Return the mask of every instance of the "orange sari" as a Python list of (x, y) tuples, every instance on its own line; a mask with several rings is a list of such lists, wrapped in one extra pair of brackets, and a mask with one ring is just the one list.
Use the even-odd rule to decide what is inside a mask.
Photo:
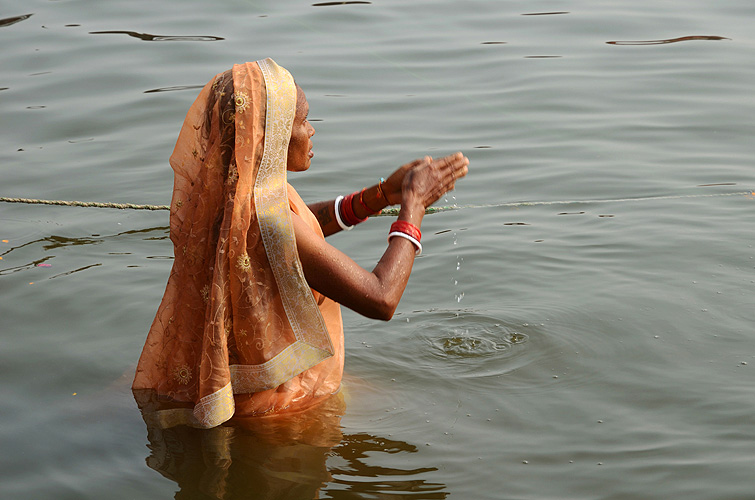
[(339, 390), (343, 367), (343, 332), (339, 305), (309, 288), (304, 277), (296, 248), (291, 211), (304, 219), (312, 229), (322, 235), (317, 219), (286, 180), (287, 152), (296, 105), (296, 88), (290, 73), (270, 59), (238, 65), (219, 75), (204, 87), (187, 114), (170, 162), (175, 174), (170, 223), (175, 259), (166, 290), (140, 357), (132, 388), (145, 417), (162, 427), (183, 424), (212, 428), (236, 415), (265, 415), (300, 409), (319, 401)]

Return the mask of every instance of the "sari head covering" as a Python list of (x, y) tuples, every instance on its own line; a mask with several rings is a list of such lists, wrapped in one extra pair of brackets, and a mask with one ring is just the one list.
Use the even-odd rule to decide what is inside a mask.
[[(304, 205), (286, 181), (287, 153), (297, 101), (297, 90), (290, 73), (270, 59), (239, 65), (217, 76), (203, 88), (187, 114), (170, 162), (175, 174), (170, 220), (170, 236), (174, 245), (175, 259), (165, 292), (138, 362), (133, 388), (143, 412), (148, 405), (166, 425), (185, 423), (210, 429), (232, 417), (240, 400), (246, 415), (269, 414), (294, 406), (306, 396), (336, 392), (340, 380), (343, 356), (333, 364), (326, 361), (336, 353), (332, 340), (342, 336), (340, 312), (330, 334), (320, 309), (326, 299), (310, 289), (304, 277), (296, 247), (291, 216), (294, 202)], [(326, 373), (307, 374), (316, 364)]]

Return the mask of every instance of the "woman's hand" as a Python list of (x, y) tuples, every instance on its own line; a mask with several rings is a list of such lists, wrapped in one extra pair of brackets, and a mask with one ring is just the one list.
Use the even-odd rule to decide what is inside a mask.
[(460, 152), (443, 158), (437, 159), (426, 158), (425, 160), (409, 169), (405, 174), (402, 187), (401, 199), (402, 207), (408, 203), (420, 203), (423, 209), (428, 207), (449, 191), (454, 189), (456, 180), (467, 175), (469, 160)]
[(460, 152), (443, 158), (435, 159), (429, 156), (416, 160), (402, 166), (392, 174), (382, 185), (382, 189), (389, 204), (394, 205), (404, 202), (404, 195), (411, 193), (420, 198), (424, 209), (436, 201), (444, 194), (454, 188), (456, 180), (467, 174), (469, 161)]
[(395, 205), (401, 203), (401, 197), (405, 176), (411, 170), (423, 164), (431, 162), (432, 158), (429, 156), (423, 157), (425, 158), (415, 160), (402, 166), (390, 175), (381, 185), (382, 191), (386, 199), (388, 205)]

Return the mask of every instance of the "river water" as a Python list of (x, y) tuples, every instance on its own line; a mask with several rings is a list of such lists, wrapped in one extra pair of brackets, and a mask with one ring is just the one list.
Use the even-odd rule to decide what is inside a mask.
[[(347, 353), (343, 403), (281, 423), (227, 426), (211, 431), (147, 429), (129, 390), (131, 376), (173, 262), (166, 213), (0, 204), (0, 497), (26, 499), (234, 498), (749, 499), (755, 495), (755, 247), (754, 168), (755, 3), (743, 0), (657, 1), (404, 1), (338, 2), (237, 0), (183, 1), (4, 0), (0, 16), (0, 197), (168, 204), (173, 176), (167, 162), (185, 113), (203, 84), (234, 63), (271, 57), (291, 71), (308, 96), (317, 133), (311, 170), (288, 178), (305, 200), (327, 199), (368, 185), (415, 157), (463, 151), (470, 159), (470, 174), (439, 205), (457, 208), (425, 217), (424, 248), (394, 320), (381, 324), (344, 311)], [(373, 218), (354, 231), (333, 237), (333, 243), (369, 269), (380, 256), (391, 218)]]

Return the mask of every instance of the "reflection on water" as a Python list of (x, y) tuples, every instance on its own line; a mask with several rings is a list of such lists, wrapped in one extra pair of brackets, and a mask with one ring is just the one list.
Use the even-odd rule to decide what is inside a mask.
[(81, 267), (80, 268), (65, 272), (54, 275), (48, 278), (51, 279), (57, 278), (62, 276), (66, 276), (95, 267), (98, 267), (102, 265), (102, 263), (95, 263), (97, 264), (93, 264)]
[(131, 37), (137, 38), (144, 41), (214, 41), (225, 40), (221, 37), (209, 36), (177, 36), (155, 35), (131, 31), (98, 31), (90, 32), (90, 34), (125, 34)]
[[(164, 233), (159, 236), (150, 236), (143, 239), (148, 240), (162, 240), (168, 238), (169, 227), (161, 226), (142, 229), (123, 231), (112, 235), (102, 236), (98, 234), (93, 234), (89, 236), (75, 238), (53, 235), (46, 236), (27, 241), (18, 245), (12, 245), (11, 240), (7, 240), (7, 246), (0, 247), (0, 260), (24, 249), (31, 254), (36, 246), (41, 245), (43, 251), (48, 252), (62, 248), (72, 246), (99, 245), (107, 240), (123, 236), (157, 233)], [(45, 255), (47, 256), (34, 258), (22, 264), (12, 265), (8, 267), (0, 268), (0, 276), (6, 275), (25, 270), (32, 269), (53, 258), (55, 255)], [(71, 274), (101, 265), (101, 263), (95, 263), (74, 270), (48, 277), (50, 279)], [(16, 235), (13, 241), (26, 239)], [(15, 221), (2, 221), (6, 223)], [(173, 258), (160, 256), (160, 258)]]
[(145, 94), (150, 93), (155, 93), (175, 91), (190, 90), (194, 90), (203, 88), (203, 85), (186, 85), (182, 86), (174, 86), (158, 88), (144, 91)]
[(336, 6), (340, 5), (361, 4), (370, 4), (373, 2), (367, 1), (357, 1), (351, 0), (353, 1), (344, 1), (324, 2), (312, 4), (312, 6)]
[(705, 40), (730, 40), (730, 38), (719, 36), (699, 36), (687, 36), (675, 38), (655, 40), (637, 41), (608, 41), (607, 44), (618, 45), (653, 45), (666, 44), (686, 41)]
[(269, 417), (235, 418), (224, 425), (211, 429), (198, 429), (183, 425), (171, 425), (157, 411), (149, 391), (136, 391), (135, 395), (147, 427), (149, 455), (146, 460), (148, 466), (178, 485), (177, 499), (198, 498), (226, 499), (233, 498), (273, 499), (348, 498), (354, 497), (431, 499), (446, 498), (445, 484), (427, 482), (420, 476), (437, 471), (436, 467), (400, 468), (371, 465), (375, 453), (416, 453), (418, 448), (408, 443), (362, 433), (343, 435), (341, 419), (345, 412), (344, 398), (339, 394), (306, 411)]
[(27, 19), (31, 17), (33, 14), (29, 14), (25, 15), (13, 17), (8, 18), (0, 19), (0, 27), (3, 27), (12, 25), (19, 22)]
[(535, 16), (554, 15), (559, 15), (568, 14), (571, 12), (565, 11), (558, 11), (556, 12), (545, 12), (527, 13), (521, 14), (524, 16)]
[[(438, 499), (447, 497), (446, 484), (431, 482), (416, 478), (418, 475), (437, 471), (437, 467), (426, 467), (406, 469), (370, 465), (374, 460), (374, 453), (384, 453), (393, 454), (405, 452), (417, 453), (417, 447), (406, 442), (382, 438), (363, 433), (344, 436), (342, 442), (332, 450), (334, 456), (348, 463), (345, 465), (329, 468), (333, 486), (325, 489), (334, 498), (341, 498), (345, 496), (333, 490), (342, 490), (344, 486), (350, 494), (348, 498), (385, 498)], [(400, 477), (403, 479), (387, 479)]]

